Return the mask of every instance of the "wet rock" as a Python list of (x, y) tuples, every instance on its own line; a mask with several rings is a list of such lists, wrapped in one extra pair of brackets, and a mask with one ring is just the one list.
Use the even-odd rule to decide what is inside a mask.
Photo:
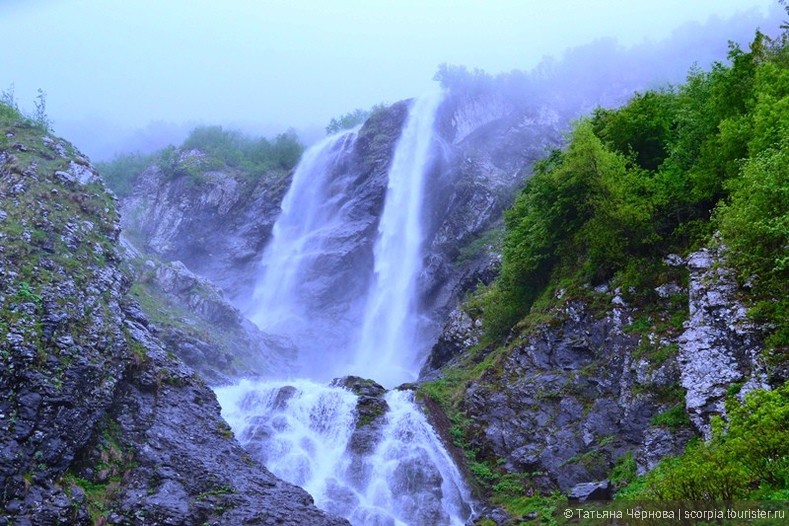
[(581, 483), (574, 486), (568, 494), (568, 500), (581, 502), (611, 500), (613, 495), (612, 488), (608, 480), (604, 480), (599, 482), (595, 482)]
[(351, 515), (352, 511), (358, 507), (359, 503), (359, 499), (355, 492), (346, 486), (340, 484), (334, 479), (327, 480), (326, 495), (326, 511), (337, 516), (347, 516)]
[(273, 408), (283, 410), (287, 405), (287, 403), (298, 391), (295, 387), (291, 386), (284, 386), (278, 390), (273, 403)]
[(372, 453), (382, 438), (380, 431), (383, 424), (383, 417), (389, 409), (389, 405), (383, 397), (387, 390), (372, 380), (362, 378), (354, 376), (348, 376), (332, 380), (331, 385), (337, 387), (342, 387), (349, 390), (358, 396), (356, 408), (356, 428), (349, 441), (348, 449), (354, 455), (366, 455)]
[(408, 456), (400, 460), (392, 475), (392, 479), (389, 483), (391, 488), (398, 513), (412, 524), (440, 524), (445, 522), (447, 518), (441, 503), (442, 493), (441, 486), (443, 479), (439, 471), (430, 461), (425, 450), (417, 449)]
[(358, 396), (372, 397), (374, 398), (384, 396), (386, 389), (373, 380), (363, 378), (355, 376), (347, 376), (335, 379), (329, 384), (332, 386), (339, 387), (343, 387), (349, 390)]
[(660, 385), (669, 386), (679, 380), (678, 370), (667, 365), (663, 370), (641, 370), (640, 362), (632, 358), (638, 342), (637, 336), (623, 330), (622, 320), (631, 316), (629, 307), (611, 304), (605, 316), (591, 310), (584, 302), (573, 300), (554, 308), (553, 323), (536, 327), (513, 342), (512, 351), (503, 357), (500, 365), (487, 371), (467, 387), (463, 401), (463, 412), (472, 416), (468, 438), (471, 446), (503, 460), (503, 469), (514, 472), (536, 473), (532, 480), (540, 490), (552, 491), (558, 488), (567, 491), (578, 483), (607, 477), (615, 459), (628, 450), (641, 451), (653, 416), (665, 408), (656, 396)]
[(475, 516), (470, 519), (467, 523), (467, 526), (472, 526), (480, 524), (483, 524), (483, 521), (492, 521), (497, 526), (508, 526), (513, 523), (512, 517), (504, 510), (500, 508), (485, 506), (478, 510)]
[(461, 309), (457, 308), (450, 313), (447, 321), (436, 343), (431, 350), (427, 365), (428, 369), (438, 369), (447, 363), (465, 349), (471, 348), (478, 343), (482, 333), (481, 324), (473, 319)]

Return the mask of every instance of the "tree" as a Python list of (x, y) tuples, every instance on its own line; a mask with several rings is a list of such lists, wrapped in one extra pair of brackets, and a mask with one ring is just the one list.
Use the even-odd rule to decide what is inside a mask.
[(325, 127), (327, 135), (332, 135), (343, 130), (351, 129), (365, 122), (370, 115), (371, 111), (358, 108), (337, 118), (332, 118), (328, 125)]

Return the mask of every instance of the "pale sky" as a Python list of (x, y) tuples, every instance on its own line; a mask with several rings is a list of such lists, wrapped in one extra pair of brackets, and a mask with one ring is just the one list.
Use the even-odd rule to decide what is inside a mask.
[(233, 124), (266, 130), (321, 128), (333, 117), (360, 107), (412, 97), (429, 88), (438, 65), (445, 62), (494, 73), (534, 67), (545, 55), (561, 56), (562, 50), (612, 36), (625, 46), (663, 40), (688, 21), (707, 23), (711, 17), (762, 16), (777, 9), (777, 0), (342, 0), (216, 0), (0, 0), (0, 90), (13, 85), (21, 107), (32, 110), (37, 87), (47, 92), (47, 109), (58, 134), (83, 136), (85, 129), (142, 128), (152, 122)]

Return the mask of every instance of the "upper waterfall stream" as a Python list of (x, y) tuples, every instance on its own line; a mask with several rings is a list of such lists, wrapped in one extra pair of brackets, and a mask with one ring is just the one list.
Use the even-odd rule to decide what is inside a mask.
[[(412, 391), (385, 391), (379, 385), (356, 378), (352, 382), (362, 382), (364, 392), (353, 392), (341, 381), (327, 385), (330, 379), (352, 375), (376, 381), (390, 389), (402, 383), (415, 380), (430, 341), (421, 335), (418, 279), (424, 261), (424, 188), (435, 150), (434, 120), (442, 96), (438, 92), (413, 101), (389, 163), (384, 200), (375, 222), (366, 223), (350, 196), (361, 182), (351, 163), (361, 132), (356, 130), (330, 137), (306, 151), (295, 172), (270, 241), (263, 254), (250, 317), (264, 331), (289, 337), (298, 348), (298, 379), (259, 382), (243, 381), (236, 385), (215, 389), (225, 417), (241, 443), (275, 474), (308, 490), (322, 509), (349, 519), (353, 525), (461, 525), (470, 516), (470, 495), (455, 465), (414, 401)], [(342, 293), (359, 288), (361, 292), (349, 300)]]
[(422, 268), (423, 252), (422, 216), (424, 181), (430, 162), (435, 114), (441, 99), (440, 94), (432, 94), (416, 100), (395, 151), (389, 172), (386, 200), (378, 228), (378, 235), (374, 251), (374, 273), (369, 292), (359, 339), (355, 349), (351, 373), (375, 379), (388, 386), (416, 379), (419, 354), (425, 344), (419, 341), (419, 308), (417, 302), (417, 279)]

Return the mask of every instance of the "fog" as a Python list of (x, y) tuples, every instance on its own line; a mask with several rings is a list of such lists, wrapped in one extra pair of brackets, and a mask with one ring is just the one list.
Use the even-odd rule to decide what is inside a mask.
[[(725, 59), (728, 39), (747, 44), (757, 27), (774, 34), (784, 12), (775, 0), (612, 0), (580, 1), (560, 0), (432, 1), (400, 0), (391, 2), (358, 0), (316, 1), (299, 0), (279, 1), (135, 0), (0, 0), (0, 89), (13, 91), (21, 108), (31, 112), (38, 88), (46, 92), (47, 111), (56, 131), (98, 160), (124, 150), (150, 150), (181, 139), (196, 124), (222, 124), (269, 136), (294, 127), (306, 143), (317, 139), (330, 119), (354, 109), (416, 96), (431, 87), (438, 65), (444, 63), (482, 69), (491, 74), (581, 61), (600, 70), (624, 67), (638, 70), (648, 85), (679, 81), (690, 65)], [(572, 67), (563, 67), (563, 79), (572, 84)]]

